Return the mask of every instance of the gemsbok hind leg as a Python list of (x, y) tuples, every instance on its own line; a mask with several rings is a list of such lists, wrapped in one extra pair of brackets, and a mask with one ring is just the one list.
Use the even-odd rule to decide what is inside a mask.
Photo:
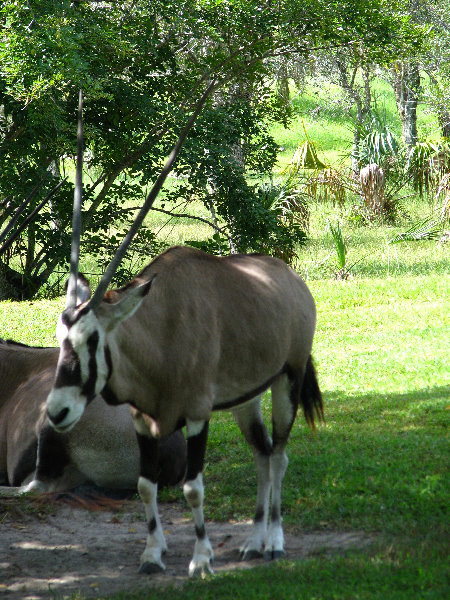
[(157, 501), (158, 485), (158, 440), (152, 437), (145, 421), (145, 415), (132, 408), (132, 415), (135, 427), (140, 454), (140, 475), (138, 481), (138, 491), (144, 506), (148, 531), (145, 548), (141, 558), (139, 572), (149, 574), (165, 571), (165, 566), (162, 560), (162, 555), (167, 549), (166, 543), (159, 516)]
[(233, 412), (240, 429), (251, 448), (257, 471), (257, 484), (256, 507), (252, 532), (246, 540), (240, 550), (242, 560), (249, 560), (260, 558), (263, 554), (266, 542), (271, 484), (270, 473), (270, 458), (272, 451), (272, 443), (263, 420), (260, 404), (260, 397), (256, 397), (252, 402), (236, 408)]
[(205, 529), (203, 505), (204, 495), (203, 479), (202, 475), (209, 425), (209, 421), (193, 421), (187, 420), (186, 426), (187, 446), (187, 471), (183, 491), (186, 499), (192, 511), (195, 525), (196, 539), (194, 550), (194, 554), (189, 566), (189, 576), (200, 574), (203, 578), (207, 573), (213, 574), (211, 563), (213, 559), (213, 551)]
[(282, 482), (288, 466), (288, 459), (285, 451), (290, 432), (296, 416), (300, 395), (299, 395), (304, 372), (298, 371), (280, 376), (272, 385), (271, 389), (272, 395), (272, 439), (273, 447), (270, 462), (271, 496), (271, 519), (267, 535), (264, 555), (267, 560), (277, 559), (285, 556), (284, 545), (284, 539), (281, 514), (281, 498)]

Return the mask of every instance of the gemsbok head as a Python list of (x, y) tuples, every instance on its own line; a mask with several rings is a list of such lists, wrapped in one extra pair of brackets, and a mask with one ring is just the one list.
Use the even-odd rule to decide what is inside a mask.
[[(236, 255), (216, 257), (188, 247), (174, 247), (155, 258), (137, 277), (124, 287), (106, 292), (113, 269), (108, 268), (94, 295), (84, 286), (84, 302), (77, 303), (77, 266), (72, 269), (66, 308), (59, 319), (57, 330), (60, 352), (54, 386), (47, 399), (48, 417), (57, 430), (68, 431), (77, 423), (92, 398), (100, 391), (110, 403), (131, 403), (141, 456), (151, 457), (142, 461), (138, 487), (145, 509), (148, 531), (146, 546), (141, 558), (141, 571), (148, 573), (163, 570), (162, 554), (167, 548), (157, 509), (157, 441), (185, 425), (187, 441), (187, 468), (183, 491), (194, 516), (196, 539), (189, 574), (212, 572), (213, 551), (205, 529), (203, 510), (204, 493), (202, 475), (209, 421), (213, 410), (231, 410), (254, 455), (258, 475), (256, 509), (253, 530), (241, 550), (243, 558), (248, 559), (264, 554), (271, 559), (285, 555), (281, 518), (281, 486), (288, 463), (285, 448), (300, 403), (307, 421), (313, 427), (315, 417), (323, 418), (322, 399), (311, 356), (316, 317), (314, 300), (303, 280), (281, 260), (261, 255)], [(270, 386), (272, 394), (272, 433), (270, 437), (262, 418), (258, 396)]]

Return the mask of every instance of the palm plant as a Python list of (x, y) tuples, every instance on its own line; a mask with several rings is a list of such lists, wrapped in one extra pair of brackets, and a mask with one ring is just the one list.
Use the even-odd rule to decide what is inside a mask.
[(406, 171), (411, 175), (414, 186), (419, 192), (421, 196), (435, 193), (439, 185), (441, 179), (450, 166), (450, 146), (447, 139), (443, 138), (438, 140), (432, 140), (415, 144), (409, 151), (407, 159)]
[(337, 260), (338, 270), (335, 274), (335, 279), (342, 280), (346, 280), (350, 277), (351, 269), (363, 259), (361, 258), (350, 264), (347, 262), (348, 247), (343, 235), (339, 222), (337, 221), (335, 225), (328, 221), (328, 226), (333, 242)]
[(396, 159), (400, 151), (400, 145), (394, 133), (387, 124), (382, 122), (377, 115), (373, 115), (372, 118), (364, 128), (360, 148), (359, 156), (361, 165), (368, 165), (374, 163), (385, 168), (388, 166), (389, 159)]
[(330, 167), (319, 158), (318, 153), (317, 144), (312, 140), (308, 136), (304, 122), (302, 121), (305, 139), (297, 148), (294, 153), (293, 157), (282, 173), (288, 186), (292, 189), (297, 188), (297, 191), (301, 188), (300, 181), (303, 180), (303, 186), (306, 187), (306, 195), (316, 200), (319, 198), (319, 190), (323, 190), (323, 195), (325, 202), (329, 198), (336, 204), (340, 206), (344, 203), (346, 191), (342, 175), (339, 171)]

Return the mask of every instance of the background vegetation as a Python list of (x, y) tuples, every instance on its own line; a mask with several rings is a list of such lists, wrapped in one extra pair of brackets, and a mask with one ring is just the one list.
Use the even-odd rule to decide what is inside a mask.
[[(260, 251), (292, 259), (305, 238), (305, 203), (312, 193), (293, 196), (298, 172), (283, 181), (273, 181), (278, 145), (270, 129), (275, 123), (288, 124), (292, 110), (286, 90), (291, 80), (300, 90), (309, 74), (344, 90), (343, 103), (327, 107), (347, 115), (353, 110), (357, 125), (353, 135), (352, 168), (357, 171), (358, 152), (373, 112), (370, 84), (378, 69), (428, 49), (428, 13), (419, 19), (408, 2), (379, 0), (290, 0), (263, 4), (239, 0), (167, 2), (117, 2), (7, 0), (1, 6), (0, 135), (0, 226), (11, 221), (26, 197), (29, 205), (12, 229), (17, 230), (25, 215), (55, 189), (57, 183), (62, 185), (0, 259), (2, 297), (31, 299), (37, 292), (51, 296), (60, 268), (68, 261), (77, 93), (82, 86), (85, 97), (85, 178), (82, 252), (93, 260), (97, 271), (104, 267), (156, 177), (165, 158), (191, 114), (203, 106), (179, 156), (172, 179), (162, 195), (160, 209), (176, 213), (180, 205), (201, 204), (211, 225), (206, 239), (191, 241), (213, 252)], [(147, 257), (161, 251), (162, 244), (150, 227), (142, 227), (130, 251)], [(310, 168), (313, 145), (307, 145), (300, 166)], [(335, 192), (348, 174), (330, 172)], [(116, 276), (117, 283), (131, 274), (125, 263)], [(341, 73), (336, 84), (332, 74)]]

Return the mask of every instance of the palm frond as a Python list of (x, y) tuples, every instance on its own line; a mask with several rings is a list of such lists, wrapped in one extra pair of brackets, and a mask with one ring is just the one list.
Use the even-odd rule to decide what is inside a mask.
[(429, 216), (421, 221), (413, 224), (409, 229), (394, 236), (388, 243), (393, 244), (403, 242), (416, 241), (431, 240), (439, 238), (442, 232), (442, 220), (436, 219), (432, 216)]
[(289, 164), (284, 170), (282, 174), (290, 178), (298, 177), (300, 171), (304, 169), (319, 171), (327, 168), (327, 165), (319, 159), (316, 144), (309, 137), (304, 122), (302, 121), (305, 137), (305, 141), (299, 145), (295, 151), (292, 159)]
[(343, 237), (339, 222), (336, 222), (336, 225), (333, 225), (329, 220), (328, 226), (333, 240), (339, 266), (342, 270), (346, 265), (346, 261), (347, 249), (345, 241)]

